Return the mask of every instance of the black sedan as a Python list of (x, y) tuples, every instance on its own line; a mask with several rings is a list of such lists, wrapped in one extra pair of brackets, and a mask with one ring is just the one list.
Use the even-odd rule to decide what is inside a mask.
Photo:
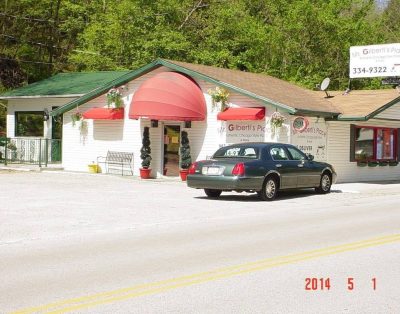
[(190, 166), (186, 184), (191, 188), (204, 189), (207, 196), (215, 198), (220, 196), (223, 191), (256, 192), (262, 200), (274, 200), (279, 190), (303, 188), (314, 188), (319, 193), (329, 193), (332, 185), (336, 180), (336, 173), (331, 164), (314, 161), (312, 155), (305, 154), (293, 145), (278, 143), (245, 143), (226, 146), (217, 150), (210, 160), (197, 161)]

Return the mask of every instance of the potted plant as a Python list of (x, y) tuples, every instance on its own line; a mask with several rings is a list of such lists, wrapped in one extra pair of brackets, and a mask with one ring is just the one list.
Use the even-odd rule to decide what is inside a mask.
[(227, 103), (229, 95), (228, 91), (226, 89), (218, 87), (217, 86), (214, 90), (210, 90), (208, 91), (212, 99), (212, 108), (213, 110), (219, 107), (220, 105), (219, 109), (221, 112), (225, 110), (228, 106)]
[(142, 143), (142, 147), (140, 151), (140, 157), (142, 160), (142, 168), (138, 169), (140, 170), (140, 175), (142, 179), (148, 179), (150, 176), (151, 169), (149, 168), (152, 159), (150, 154), (151, 154), (150, 142), (149, 133), (149, 127), (144, 127)]
[(187, 132), (186, 131), (182, 131), (181, 137), (180, 158), (180, 176), (182, 180), (182, 181), (186, 181), (188, 170), (190, 166), (192, 161), (191, 158), (189, 141)]
[(367, 155), (366, 152), (362, 151), (358, 154), (357, 162), (357, 166), (362, 167), (364, 167), (368, 165), (367, 159)]
[(280, 112), (276, 111), (271, 115), (270, 124), (273, 129), (280, 128), (283, 124), (283, 123), (286, 119)]
[(107, 93), (106, 95), (107, 99), (107, 105), (109, 109), (112, 106), (114, 106), (114, 108), (120, 108), (123, 106), (122, 95), (121, 91), (117, 88), (111, 88)]
[(82, 113), (81, 113), (78, 111), (76, 112), (72, 114), (71, 113), (72, 126), (75, 126), (77, 122), (81, 121), (83, 118)]
[(89, 173), (98, 173), (100, 172), (100, 168), (99, 168), (98, 164), (96, 164), (93, 160), (91, 164), (88, 164), (88, 167)]

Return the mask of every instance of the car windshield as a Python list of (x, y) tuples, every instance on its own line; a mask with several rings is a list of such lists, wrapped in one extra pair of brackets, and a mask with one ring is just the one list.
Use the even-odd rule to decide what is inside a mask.
[(226, 146), (228, 147), (223, 147), (218, 150), (217, 151), (213, 156), (213, 158), (248, 158), (257, 159), (259, 155), (259, 149), (255, 147), (237, 146)]

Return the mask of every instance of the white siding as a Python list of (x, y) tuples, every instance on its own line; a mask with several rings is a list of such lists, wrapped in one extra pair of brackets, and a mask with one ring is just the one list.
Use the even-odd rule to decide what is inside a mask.
[[(45, 107), (49, 111), (51, 111), (53, 106), (61, 106), (73, 100), (75, 98), (27, 98), (23, 99), (12, 99), (8, 100), (7, 111), (7, 137), (15, 137), (15, 115), (14, 115), (16, 111), (44, 111)], [(44, 138), (51, 138), (51, 123), (52, 119), (48, 119), (50, 120), (44, 122)]]
[[(72, 111), (64, 113), (63, 142), (63, 165), (66, 170), (87, 171), (87, 165), (93, 161), (99, 156), (105, 156), (108, 150), (134, 152), (134, 174), (138, 175), (141, 162), (140, 157), (141, 140), (144, 126), (150, 126), (150, 121), (146, 119), (132, 120), (128, 118), (129, 107), (134, 93), (143, 82), (160, 72), (168, 71), (164, 66), (127, 84), (127, 88), (124, 92), (125, 112), (125, 119), (117, 121), (99, 121), (87, 120), (87, 133), (80, 132), (78, 124), (73, 128), (71, 121), (71, 114), (77, 111), (83, 112), (92, 107), (103, 107), (107, 104), (104, 94)], [(214, 153), (221, 145), (225, 144), (224, 137), (219, 131), (225, 123), (217, 120), (217, 110), (212, 110), (212, 102), (208, 90), (217, 87), (204, 81), (198, 81), (207, 103), (207, 121), (192, 121), (192, 128), (184, 129), (183, 123), (179, 123), (182, 129), (188, 132), (191, 148), (192, 160), (204, 159)], [(150, 128), (150, 135), (152, 154), (152, 176), (161, 176), (163, 146), (162, 148), (163, 124), (174, 123), (171, 121), (159, 121), (159, 128)], [(263, 122), (266, 126), (265, 141), (281, 141), (288, 142), (290, 137), (289, 127), (291, 122), (288, 115), (287, 123), (274, 134), (271, 130), (268, 118)], [(231, 106), (255, 107), (264, 106), (261, 103), (236, 93), (231, 93), (229, 99)], [(266, 116), (270, 116), (275, 109), (266, 105)]]
[[(392, 167), (387, 166), (383, 167), (358, 167), (356, 162), (350, 162), (350, 122), (328, 122), (328, 162), (333, 165), (338, 174), (338, 182), (351, 182), (368, 181), (389, 180), (400, 179), (400, 165)], [(372, 120), (365, 122), (356, 122), (355, 125), (378, 126), (376, 127), (382, 126), (386, 127), (399, 128), (400, 124), (395, 122), (386, 122), (378, 120)]]
[(376, 116), (375, 118), (382, 119), (396, 119), (400, 120), (400, 102), (398, 102), (398, 103), (390, 107), (377, 115)]

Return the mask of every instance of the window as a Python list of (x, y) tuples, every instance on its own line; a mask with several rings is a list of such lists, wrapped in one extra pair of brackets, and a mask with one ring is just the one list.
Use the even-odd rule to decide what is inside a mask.
[(352, 132), (354, 136), (351, 149), (352, 153), (352, 161), (374, 161), (395, 160), (397, 157), (397, 129), (390, 128), (368, 127), (354, 126), (354, 131)]
[(291, 147), (287, 147), (288, 151), (292, 158), (290, 159), (295, 160), (305, 160), (307, 159), (305, 155), (302, 152), (295, 148)]
[(258, 158), (258, 153), (259, 149), (255, 147), (249, 147), (241, 146), (239, 147), (223, 147), (218, 150), (214, 155), (213, 158), (238, 158), (236, 157), (245, 158), (254, 158), (254, 159)]
[(277, 160), (289, 160), (289, 159), (285, 150), (283, 147), (273, 147), (275, 148), (271, 148), (270, 152), (272, 159), (276, 161)]
[(35, 112), (15, 112), (15, 136), (28, 137), (44, 137), (44, 112), (40, 111)]

